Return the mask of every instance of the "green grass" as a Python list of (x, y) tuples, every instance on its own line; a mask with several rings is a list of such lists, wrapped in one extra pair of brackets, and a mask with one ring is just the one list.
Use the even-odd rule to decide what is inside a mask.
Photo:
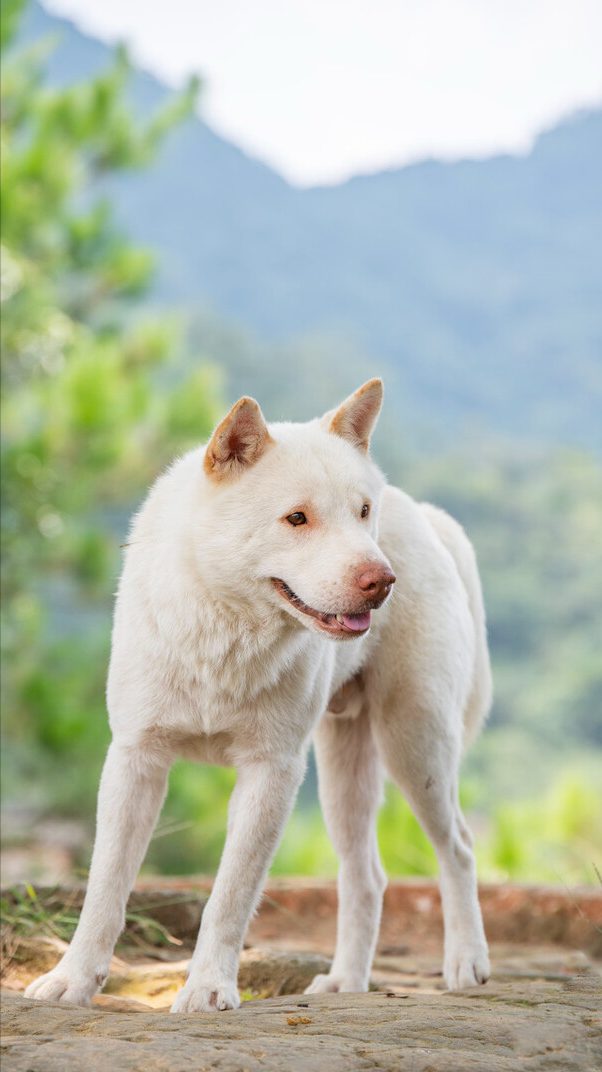
[[(0, 901), (0, 918), (3, 940), (40, 937), (55, 938), (67, 943), (71, 941), (79, 919), (80, 909), (75, 906), (81, 892), (75, 889), (63, 904), (53, 890), (38, 891), (29, 883), (22, 888), (13, 887), (5, 891)], [(117, 946), (122, 949), (136, 947), (142, 951), (181, 944), (163, 925), (149, 914), (153, 907), (151, 903), (127, 911), (125, 929)], [(179, 901), (189, 899), (181, 896), (173, 901)]]

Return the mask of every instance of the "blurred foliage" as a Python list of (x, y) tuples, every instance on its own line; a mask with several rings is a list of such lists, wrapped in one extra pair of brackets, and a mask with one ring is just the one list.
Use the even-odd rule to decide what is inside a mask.
[(3, 725), (6, 791), (28, 779), (35, 795), (52, 783), (54, 806), (90, 811), (107, 731), (104, 704), (110, 598), (118, 570), (118, 538), (132, 504), (169, 458), (205, 435), (215, 416), (214, 374), (210, 368), (195, 368), (185, 381), (167, 368), (176, 343), (176, 323), (135, 316), (135, 303), (149, 282), (153, 261), (112, 226), (110, 207), (98, 192), (100, 176), (148, 164), (171, 128), (190, 112), (198, 89), (195, 82), (144, 125), (131, 115), (123, 99), (131, 69), (124, 51), (118, 49), (111, 69), (86, 83), (58, 91), (44, 87), (43, 60), (51, 41), (6, 51), (14, 36), (23, 4), (10, 0), (2, 6), (2, 281), (2, 585)]
[[(521, 800), (494, 803), (488, 816), (472, 815), (480, 881), (520, 881), (549, 883), (556, 886), (598, 883), (596, 868), (602, 859), (602, 788), (592, 779), (584, 779), (582, 771), (568, 768), (552, 783), (542, 797), (534, 797), (529, 793)], [(385, 802), (379, 814), (378, 831), (380, 853), (387, 874), (391, 876), (437, 876), (437, 864), (432, 846), (397, 789), (388, 784)], [(272, 868), (275, 874), (305, 874), (336, 875), (336, 857), (329, 841), (320, 812), (316, 808), (294, 814)], [(471, 806), (487, 804), (487, 798), (476, 794), (470, 780), (463, 785), (462, 800), (464, 808), (470, 815)]]
[[(2, 624), (3, 796), (12, 806), (27, 799), (26, 823), (42, 815), (78, 817), (91, 826), (87, 850), (76, 862), (87, 864), (98, 779), (108, 737), (104, 690), (109, 648), (110, 603), (119, 570), (118, 550), (133, 506), (168, 459), (202, 439), (218, 414), (217, 396), (256, 393), (270, 418), (309, 418), (376, 371), (360, 353), (347, 351), (343, 362), (336, 338), (308, 338), (274, 350), (238, 330), (195, 315), (185, 340), (174, 317), (151, 318), (140, 310), (153, 262), (114, 227), (105, 179), (149, 164), (172, 128), (192, 107), (195, 85), (144, 123), (130, 113), (125, 97), (130, 70), (126, 55), (118, 50), (111, 69), (74, 87), (49, 90), (44, 79), (44, 62), (52, 41), (16, 49), (14, 38), (22, 3), (6, 0), (2, 7), (2, 343), (4, 374), (2, 402), (3, 590)], [(377, 453), (393, 482), (450, 510), (466, 527), (477, 548), (485, 592), (497, 690), (491, 725), (468, 756), (463, 800), (474, 821), (482, 877), (572, 882), (596, 880), (592, 862), (600, 863), (602, 720), (602, 468), (598, 459), (579, 452), (511, 446), (476, 431), (467, 449), (417, 451), (409, 438), (404, 458), (398, 414), (386, 408), (376, 437)], [(148, 852), (145, 869), (170, 873), (214, 871), (221, 853), (233, 771), (179, 764), (173, 769), (165, 810)], [(378, 824), (383, 861), (390, 874), (435, 874), (433, 850), (397, 791), (389, 786)], [(335, 874), (336, 861), (311, 793), (313, 771), (274, 863), (275, 873)]]
[(496, 809), (490, 835), (482, 845), (479, 856), (483, 877), (491, 876), (495, 878), (509, 876), (517, 880), (536, 880), (557, 885), (576, 883), (597, 883), (596, 869), (602, 858), (602, 830), (600, 822), (602, 811), (602, 792), (599, 785), (584, 780), (582, 773), (568, 768), (542, 799), (535, 801), (516, 801), (501, 805)]
[[(469, 777), (464, 780), (461, 795), (464, 810), (472, 819), (480, 881), (507, 881), (545, 882), (556, 886), (597, 883), (602, 855), (602, 788), (593, 771), (588, 775), (582, 767), (567, 767), (552, 780), (541, 796), (524, 785), (522, 798), (502, 800), (488, 796), (483, 785)], [(145, 868), (149, 873), (214, 873), (221, 854), (227, 814), (227, 804), (234, 778), (232, 772), (193, 768), (186, 763), (175, 767), (165, 813), (177, 821), (166, 820), (158, 829), (147, 856)], [(388, 876), (437, 876), (437, 865), (433, 847), (396, 787), (387, 783), (384, 803), (378, 817), (378, 839), (382, 861)], [(273, 875), (317, 875), (334, 878), (338, 864), (317, 804), (300, 803), (293, 813), (271, 869)]]

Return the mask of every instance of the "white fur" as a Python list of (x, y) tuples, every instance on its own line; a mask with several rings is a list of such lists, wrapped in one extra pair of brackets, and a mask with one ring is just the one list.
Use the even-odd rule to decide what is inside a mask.
[[(241, 401), (219, 428), (210, 445), (183, 456), (157, 481), (132, 525), (116, 606), (107, 696), (113, 737), (100, 785), (96, 839), (87, 894), (76, 936), (58, 967), (28, 987), (27, 996), (87, 1004), (104, 982), (127, 902), (163, 800), (169, 768), (179, 754), (202, 762), (235, 765), (239, 776), (230, 803), (226, 843), (186, 983), (172, 1008), (188, 1012), (237, 1007), (238, 958), (246, 928), (303, 777), (310, 738), (314, 730), (321, 798), (327, 826), (340, 859), (337, 951), (329, 976), (318, 976), (308, 990), (366, 990), (377, 937), (385, 878), (379, 859), (375, 828), (384, 767), (399, 785), (433, 843), (439, 862), (445, 924), (445, 980), (451, 989), (486, 981), (490, 969), (478, 900), (472, 841), (458, 804), (458, 771), (463, 741), (473, 736), (487, 713), (491, 690), (482, 600), (474, 553), (461, 528), (445, 514), (388, 486), (364, 448), (378, 411), (382, 389), (374, 380), (321, 422), (265, 426), (256, 403)], [(338, 643), (276, 591), (270, 578), (282, 578), (308, 606), (332, 614), (358, 606), (357, 575), (367, 565), (385, 568), (390, 563), (398, 580), (367, 634)], [(310, 523), (294, 528), (285, 517), (303, 508)], [(228, 458), (230, 434), (238, 422), (242, 428)], [(372, 504), (368, 518), (360, 518), (363, 503)]]

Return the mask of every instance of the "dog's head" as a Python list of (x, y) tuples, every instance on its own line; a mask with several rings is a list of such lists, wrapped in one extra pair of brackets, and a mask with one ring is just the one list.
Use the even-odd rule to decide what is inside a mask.
[(278, 424), (267, 426), (257, 402), (249, 398), (240, 399), (216, 429), (203, 457), (205, 478), (204, 519), (197, 545), (204, 572), (214, 567), (215, 585), (231, 598), (237, 593), (252, 599), (271, 602), (309, 628), (338, 640), (363, 636), (369, 628), (371, 610), (382, 606), (396, 578), (376, 542), (380, 496), (385, 481), (369, 455), (369, 439), (382, 404), (383, 384), (377, 379), (367, 382), (336, 409), (308, 424)]

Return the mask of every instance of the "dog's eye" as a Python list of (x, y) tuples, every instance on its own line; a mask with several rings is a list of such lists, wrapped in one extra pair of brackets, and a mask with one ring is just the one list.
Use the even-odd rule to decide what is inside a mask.
[(370, 509), (370, 508), (369, 504), (365, 504), (362, 506), (361, 513), (361, 519), (365, 518), (369, 515)]
[(302, 525), (307, 523), (307, 520), (305, 514), (301, 512), (295, 512), (290, 515), (288, 515), (286, 519), (291, 525), (296, 526)]

